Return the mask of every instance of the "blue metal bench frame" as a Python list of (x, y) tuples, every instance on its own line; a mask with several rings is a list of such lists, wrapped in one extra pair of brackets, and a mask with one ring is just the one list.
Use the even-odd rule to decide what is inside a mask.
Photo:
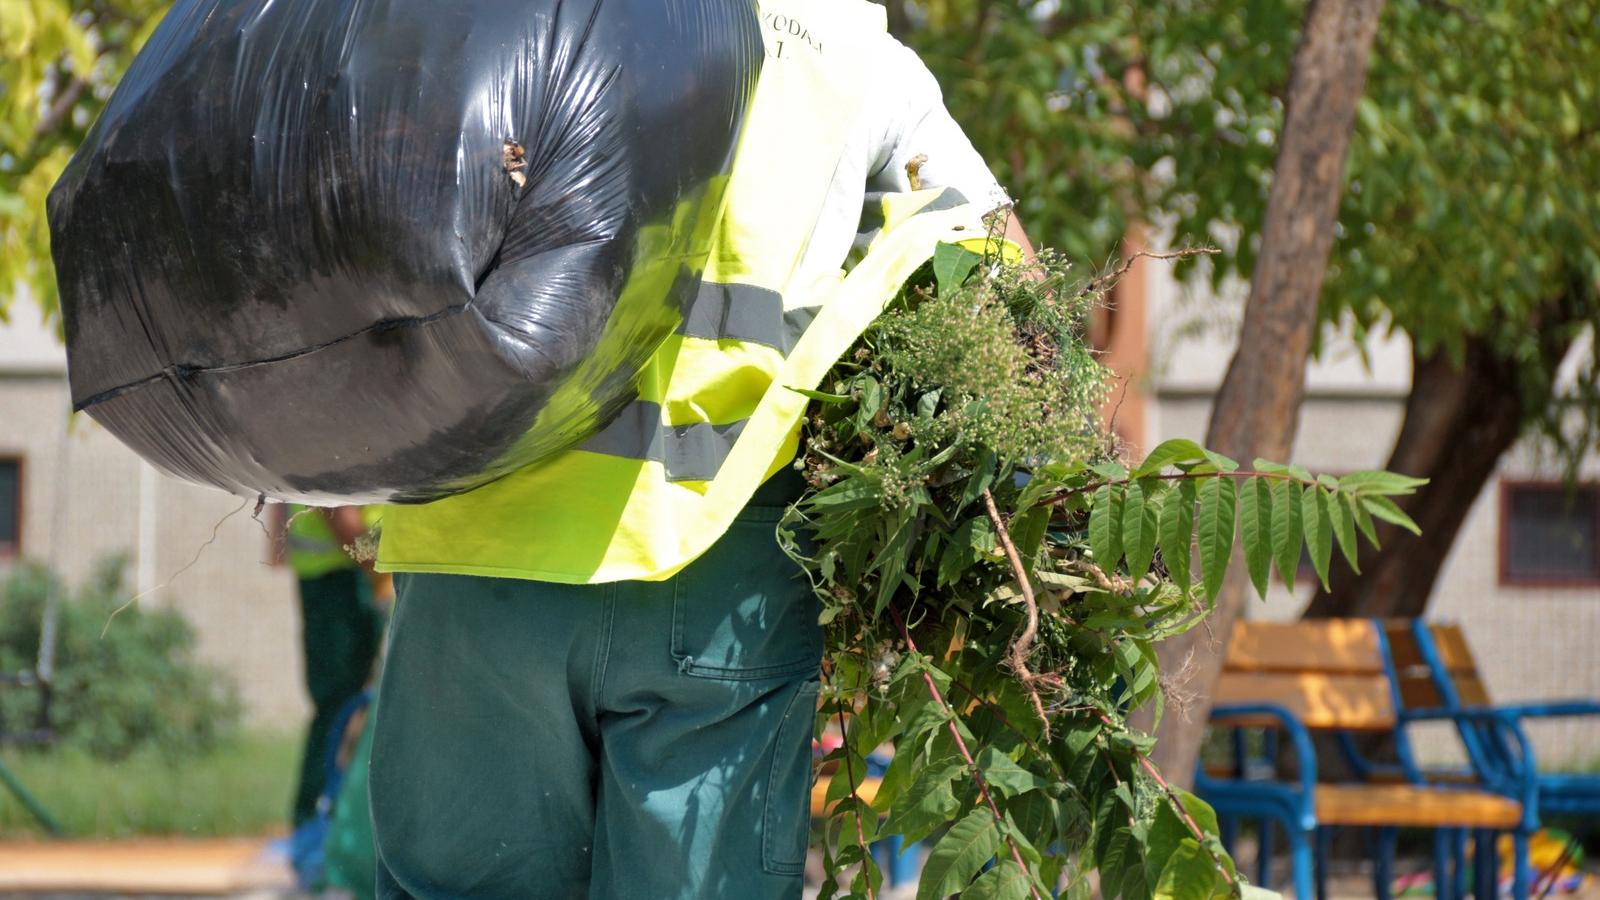
[[(1289, 838), (1295, 896), (1326, 898), (1326, 857), (1331, 829), (1318, 823), (1315, 813), (1316, 754), (1309, 730), (1286, 708), (1273, 704), (1232, 704), (1213, 708), (1212, 718), (1225, 728), (1229, 719), (1266, 717), (1276, 721), (1294, 747), (1298, 774), (1293, 784), (1276, 781), (1277, 739), (1269, 732), (1260, 758), (1250, 759), (1240, 726), (1233, 726), (1235, 779), (1214, 778), (1199, 765), (1195, 779), (1196, 791), (1216, 809), (1225, 842), (1231, 846), (1240, 819), (1257, 819), (1263, 824), (1258, 881), (1264, 888), (1270, 884), (1268, 867), (1272, 854), (1271, 823), (1280, 824)], [(1528, 837), (1538, 826), (1539, 794), (1533, 767), (1532, 750), (1514, 717), (1498, 709), (1406, 710), (1403, 705), (1387, 639), (1380, 622), (1372, 622), (1396, 714), (1395, 737), (1399, 766), (1382, 767), (1364, 760), (1347, 735), (1340, 735), (1340, 749), (1360, 776), (1369, 777), (1378, 770), (1397, 770), (1408, 784), (1429, 784), (1415, 762), (1405, 730), (1411, 722), (1452, 721), (1463, 731), (1494, 737), (1496, 769), (1476, 787), (1519, 800), (1523, 810), (1522, 820), (1513, 832), (1515, 859), (1512, 896), (1517, 900), (1528, 897)], [(1465, 828), (1436, 828), (1434, 846), (1435, 894), (1441, 899), (1460, 895), (1465, 873)], [(1481, 898), (1497, 897), (1495, 831), (1477, 830), (1475, 893)], [(1398, 827), (1378, 827), (1373, 885), (1380, 900), (1389, 898)]]
[[(1530, 719), (1600, 716), (1600, 702), (1589, 700), (1572, 700), (1510, 705), (1497, 704), (1483, 708), (1463, 706), (1429, 626), (1420, 619), (1411, 623), (1412, 632), (1446, 710), (1492, 712), (1502, 727), (1496, 729), (1473, 723), (1458, 723), (1458, 730), (1474, 772), (1480, 780), (1505, 779), (1515, 768), (1515, 746), (1526, 747), (1527, 741), (1521, 726), (1523, 720)], [(1544, 814), (1600, 815), (1600, 774), (1539, 773), (1530, 749), (1525, 757), (1535, 774), (1539, 809)]]

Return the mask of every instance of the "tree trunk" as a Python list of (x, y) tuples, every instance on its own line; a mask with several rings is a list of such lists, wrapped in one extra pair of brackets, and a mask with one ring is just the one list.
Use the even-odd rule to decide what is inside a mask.
[[(1312, 0), (1291, 66), (1282, 139), (1267, 206), (1260, 249), (1239, 342), (1213, 409), (1207, 441), (1213, 449), (1246, 462), (1258, 456), (1286, 460), (1295, 435), (1309, 351), (1317, 321), (1318, 298), (1334, 236), (1347, 150), (1383, 0)], [(1181, 714), (1165, 716), (1152, 757), (1171, 780), (1187, 785), (1192, 779), (1210, 705), (1210, 696), (1248, 579), (1237, 559), (1208, 624), (1160, 645), (1160, 659), (1172, 694), (1193, 697)]]
[(1579, 333), (1576, 305), (1561, 297), (1519, 328), (1534, 328), (1541, 336), (1540, 361), (1510, 360), (1495, 354), (1492, 338), (1469, 338), (1459, 367), (1441, 352), (1425, 357), (1414, 355), (1413, 382), (1402, 425), (1386, 469), (1431, 480), (1429, 486), (1396, 502), (1420, 525), (1421, 537), (1385, 523), (1377, 523), (1382, 549), (1364, 556), (1359, 576), (1337, 566), (1331, 592), (1318, 592), (1305, 613), (1307, 618), (1352, 616), (1417, 617), (1425, 612), (1435, 581), (1467, 515), (1504, 454), (1520, 436), (1531, 416), (1540, 412), (1529, 404), (1542, 402), (1542, 384), (1527, 385), (1529, 375), (1553, 376)]

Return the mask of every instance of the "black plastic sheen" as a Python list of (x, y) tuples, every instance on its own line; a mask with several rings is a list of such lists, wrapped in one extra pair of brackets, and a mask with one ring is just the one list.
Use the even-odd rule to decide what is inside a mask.
[(72, 401), (160, 469), (235, 493), (320, 503), (425, 500), (471, 488), (584, 440), (635, 396), (636, 376), (697, 290), (743, 114), (762, 59), (755, 10), (748, 0), (179, 0), (140, 53), (49, 198), (49, 220), (66, 328)]

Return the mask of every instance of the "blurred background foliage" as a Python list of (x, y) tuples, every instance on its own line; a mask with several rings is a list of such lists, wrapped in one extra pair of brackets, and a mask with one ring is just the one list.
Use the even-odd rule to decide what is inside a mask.
[(5, 320), (8, 297), (19, 283), (41, 304), (49, 320), (57, 314), (55, 282), (49, 261), (48, 236), (43, 209), (48, 191), (87, 132), (131, 60), (171, 3), (167, 0), (0, 0), (0, 322)]
[[(230, 678), (195, 659), (193, 628), (178, 610), (132, 604), (118, 611), (130, 598), (123, 582), (123, 560), (105, 560), (77, 591), (68, 595), (55, 575), (34, 564), (20, 564), (0, 578), (0, 672), (33, 670), (39, 658), (46, 607), (54, 593), (58, 628), (55, 638), (50, 717), (57, 745), (103, 760), (120, 760), (142, 750), (176, 758), (204, 753), (239, 735), (241, 707)], [(7, 729), (22, 730), (32, 726), (39, 706), (36, 692), (24, 689), (0, 691), (0, 720)]]

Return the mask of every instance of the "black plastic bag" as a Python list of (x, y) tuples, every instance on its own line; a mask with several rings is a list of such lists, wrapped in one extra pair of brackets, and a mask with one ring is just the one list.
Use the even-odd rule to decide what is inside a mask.
[(179, 0), (141, 52), (50, 196), (49, 216), (66, 331), (73, 402), (154, 464), (181, 477), (241, 494), (319, 502), (429, 499), (473, 487), (572, 445), (592, 433), (634, 397), (637, 371), (679, 323), (680, 310), (696, 289), (761, 51), (754, 6), (742, 0)]

